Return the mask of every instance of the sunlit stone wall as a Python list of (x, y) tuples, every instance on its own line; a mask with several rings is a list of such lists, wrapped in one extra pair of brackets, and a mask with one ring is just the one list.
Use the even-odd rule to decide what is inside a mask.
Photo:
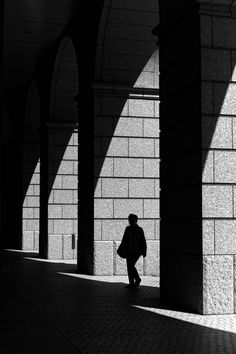
[(235, 219), (236, 211), (235, 203), (236, 163), (236, 80), (235, 72), (236, 56), (236, 41), (235, 37), (236, 25), (236, 19), (227, 17), (218, 9), (217, 16), (213, 10), (201, 16), (201, 30), (202, 48), (201, 52), (202, 68), (202, 137), (203, 159), (203, 185), (202, 189), (203, 225), (203, 292), (204, 298), (203, 307), (204, 313), (234, 313), (234, 301), (236, 246), (236, 223)]
[(105, 1), (100, 23), (97, 45), (96, 70), (94, 89), (95, 101), (94, 134), (95, 187), (94, 204), (94, 250), (95, 254), (94, 265), (95, 274), (127, 274), (125, 261), (117, 257), (116, 250), (122, 238), (125, 228), (128, 224), (128, 213), (136, 213), (139, 218), (139, 225), (143, 227), (147, 239), (148, 249), (146, 259), (140, 258), (138, 265), (139, 273), (149, 275), (159, 275), (159, 104), (158, 100), (159, 76), (159, 53), (156, 46), (156, 41), (151, 31), (158, 22), (158, 0), (124, 1)]

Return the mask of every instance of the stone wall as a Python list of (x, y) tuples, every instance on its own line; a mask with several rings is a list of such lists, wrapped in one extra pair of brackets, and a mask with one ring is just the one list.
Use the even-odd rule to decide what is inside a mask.
[(40, 203), (39, 199), (40, 189), (40, 171), (39, 150), (39, 146), (35, 145), (23, 145), (23, 191), (22, 228), (22, 250), (38, 251), (39, 247), (39, 211)]
[(150, 275), (159, 275), (159, 102), (156, 90), (149, 90), (149, 94), (140, 94), (141, 91), (129, 89), (122, 87), (113, 87), (106, 85), (101, 88), (97, 86), (95, 90), (96, 105), (94, 135), (95, 192), (94, 199), (94, 222), (95, 274), (113, 274), (117, 275), (126, 274), (126, 263), (117, 256), (116, 251), (128, 222), (127, 218), (130, 213), (136, 213), (139, 218), (139, 225), (143, 227), (148, 245), (148, 251), (145, 260), (141, 257), (138, 263), (138, 268), (141, 274)]
[(235, 214), (236, 210), (235, 205), (236, 159), (236, 107), (235, 102), (236, 85), (235, 81), (236, 47), (236, 41), (234, 35), (236, 28), (236, 19), (225, 17), (225, 14), (220, 12), (216, 15), (212, 10), (201, 16), (201, 27), (202, 47), (201, 51), (202, 71), (202, 137), (203, 159), (203, 184), (202, 188), (203, 204), (203, 267), (204, 275), (203, 279), (204, 285), (204, 313), (234, 313), (234, 289), (235, 283), (234, 272), (236, 252), (236, 242), (235, 233), (236, 229)]
[(77, 230), (78, 208), (78, 147), (77, 130), (72, 127), (56, 125), (51, 125), (49, 129), (48, 150), (48, 191), (49, 195), (48, 200), (48, 258), (53, 259), (69, 259), (76, 258), (77, 254), (77, 238), (78, 234)]

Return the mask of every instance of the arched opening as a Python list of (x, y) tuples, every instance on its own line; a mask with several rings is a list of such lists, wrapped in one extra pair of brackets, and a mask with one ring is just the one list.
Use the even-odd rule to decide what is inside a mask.
[(147, 3), (141, 0), (137, 4), (112, 1), (105, 2), (100, 23), (97, 45), (94, 91), (95, 108), (94, 117), (94, 221), (94, 274), (111, 274), (120, 275), (126, 273), (125, 262), (116, 255), (116, 250), (123, 235), (129, 213), (138, 214), (140, 226), (144, 228), (148, 245), (148, 256), (144, 261), (140, 258), (138, 268), (141, 274), (159, 276), (159, 90), (159, 64), (155, 38), (150, 30), (159, 22), (158, 1), (154, 0)]
[(74, 99), (78, 93), (78, 75), (77, 60), (74, 45), (72, 41), (69, 37), (65, 37), (61, 42), (56, 57), (52, 78), (50, 104), (50, 112), (46, 130), (47, 151), (42, 157), (46, 166), (45, 171), (43, 191), (45, 198), (43, 207), (46, 212), (41, 214), (45, 216), (42, 221), (44, 232), (42, 235), (42, 251), (49, 259), (75, 259), (77, 254), (78, 218), (78, 148), (77, 105)]
[(38, 251), (39, 247), (39, 211), (40, 205), (39, 201), (40, 187), (40, 164), (39, 155), (40, 145), (39, 147), (40, 139), (40, 101), (38, 88), (35, 82), (30, 85), (26, 104), (25, 123), (24, 135), (23, 154), (23, 196), (22, 219), (22, 250)]

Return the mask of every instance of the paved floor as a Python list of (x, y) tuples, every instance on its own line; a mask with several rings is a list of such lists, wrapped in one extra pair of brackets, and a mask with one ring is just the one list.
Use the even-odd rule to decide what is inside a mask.
[(170, 353), (199, 354), (236, 353), (236, 315), (214, 316), (203, 316), (169, 310), (160, 305), (158, 282), (156, 277), (143, 277), (140, 288), (133, 290), (125, 289), (126, 277), (93, 277), (76, 274), (76, 266), (73, 262), (63, 263), (59, 262), (55, 263), (39, 260), (35, 254), (12, 251), (3, 251), (2, 256), (1, 283), (1, 322), (0, 329), (1, 333), (0, 350), (1, 354), (39, 354), (109, 353), (152, 353), (159, 354)]

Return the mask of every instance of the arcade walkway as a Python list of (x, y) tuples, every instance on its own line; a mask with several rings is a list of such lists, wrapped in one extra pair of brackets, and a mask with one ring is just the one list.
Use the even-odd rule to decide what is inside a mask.
[(144, 353), (167, 354), (172, 353), (201, 354), (236, 353), (236, 315), (212, 316), (203, 316), (174, 311), (167, 309), (161, 305), (158, 299), (159, 294), (157, 279), (150, 277), (144, 277), (140, 287), (134, 290), (125, 289), (126, 277), (93, 277), (76, 274), (76, 265), (71, 263), (55, 263), (39, 260), (36, 254), (26, 253), (15, 251), (4, 251), (2, 254), (1, 289), (1, 339), (0, 350), (2, 354), (32, 354), (117, 353)]

